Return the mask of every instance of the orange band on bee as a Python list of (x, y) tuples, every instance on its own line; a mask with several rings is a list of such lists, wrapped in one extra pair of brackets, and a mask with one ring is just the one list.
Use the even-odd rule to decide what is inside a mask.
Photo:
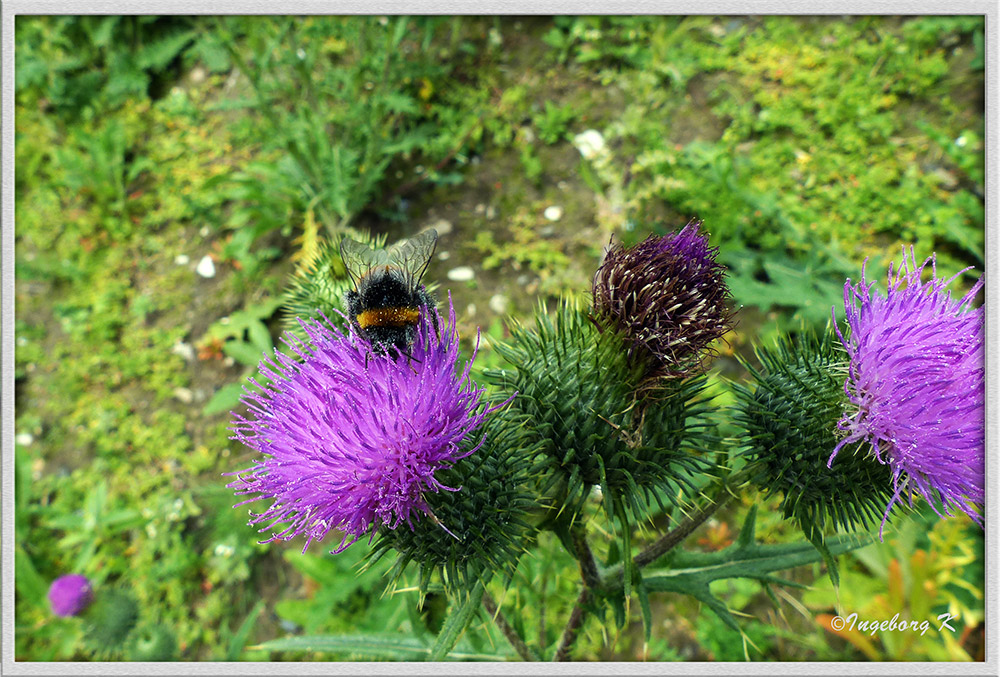
[(401, 327), (415, 324), (419, 318), (419, 310), (415, 308), (403, 307), (387, 307), (363, 311), (356, 316), (357, 323), (363, 329), (374, 326), (381, 327), (386, 326)]

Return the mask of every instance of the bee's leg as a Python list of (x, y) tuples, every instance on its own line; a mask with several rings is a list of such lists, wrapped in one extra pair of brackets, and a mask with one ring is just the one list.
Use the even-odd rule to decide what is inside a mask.
[(411, 362), (421, 362), (416, 358), (412, 354), (400, 351), (407, 357), (407, 363), (413, 371), (415, 375), (419, 373), (418, 372)]

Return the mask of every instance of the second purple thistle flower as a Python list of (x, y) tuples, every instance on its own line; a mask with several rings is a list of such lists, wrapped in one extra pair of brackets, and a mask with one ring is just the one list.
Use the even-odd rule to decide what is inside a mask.
[[(845, 311), (850, 332), (848, 338), (840, 337), (850, 357), (849, 375), (844, 387), (853, 406), (838, 424), (847, 435), (832, 452), (830, 465), (844, 445), (860, 440), (868, 441), (878, 461), (891, 465), (894, 493), (886, 509), (886, 517), (894, 504), (905, 499), (911, 503), (914, 491), (923, 496), (935, 511), (951, 515), (959, 509), (981, 523), (982, 517), (971, 504), (982, 504), (984, 497), (984, 310), (971, 305), (984, 282), (982, 278), (958, 301), (946, 289), (955, 278), (939, 278), (932, 257), (918, 267), (911, 248), (909, 262), (905, 256), (895, 273), (890, 266), (886, 296), (873, 291), (862, 270), (862, 281), (853, 286), (849, 279), (845, 286)], [(934, 274), (923, 284), (920, 277), (930, 262)]]
[(430, 311), (424, 310), (410, 355), (384, 355), (372, 350), (371, 344), (353, 331), (345, 335), (327, 322), (302, 322), (309, 343), (290, 342), (301, 362), (279, 353), (262, 364), (261, 372), (272, 383), (243, 397), (253, 418), (233, 413), (233, 437), (263, 456), (228, 485), (249, 498), (239, 505), (263, 498), (274, 502), (264, 513), (251, 513), (250, 525), (265, 524), (259, 531), (275, 531), (265, 542), (304, 535), (306, 548), (334, 528), (345, 532), (337, 553), (380, 525), (392, 529), (429, 511), (423, 493), (459, 489), (441, 485), (434, 477), (435, 472), (476, 451), (478, 440), (470, 436), (492, 410), (480, 406), (482, 392), (469, 377), (472, 360), (458, 368), (459, 349), (454, 310), (450, 308), (448, 328), (442, 328), (440, 338)]

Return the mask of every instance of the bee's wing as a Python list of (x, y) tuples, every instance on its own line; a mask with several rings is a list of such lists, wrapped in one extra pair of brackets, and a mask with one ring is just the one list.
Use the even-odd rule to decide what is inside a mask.
[(367, 245), (345, 236), (341, 242), (341, 254), (344, 265), (356, 288), (361, 278), (368, 274), (375, 267), (388, 264), (389, 260), (388, 253), (383, 249), (374, 250)]
[(417, 286), (424, 273), (435, 250), (438, 234), (435, 229), (429, 229), (414, 237), (396, 244), (387, 250), (389, 261), (399, 267), (406, 277), (407, 284), (413, 289)]

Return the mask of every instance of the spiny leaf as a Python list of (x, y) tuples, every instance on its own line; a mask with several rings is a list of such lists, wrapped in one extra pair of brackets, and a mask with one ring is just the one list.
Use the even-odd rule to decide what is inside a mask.
[[(250, 650), (328, 652), (349, 655), (364, 658), (419, 661), (430, 660), (431, 648), (419, 639), (390, 634), (370, 634), (304, 636), (290, 637), (273, 640), (247, 648)], [(459, 643), (457, 648), (446, 657), (451, 660), (484, 661), (505, 661), (512, 658), (513, 654), (503, 653), (498, 646), (498, 652), (492, 654), (477, 652), (466, 643)]]
[[(710, 593), (710, 584), (714, 581), (729, 578), (748, 578), (770, 583), (783, 583), (782, 579), (775, 577), (771, 573), (822, 560), (823, 556), (811, 543), (803, 541), (791, 544), (763, 545), (751, 542), (745, 542), (741, 539), (728, 548), (714, 553), (678, 552), (673, 559), (671, 569), (657, 571), (644, 577), (643, 581), (648, 590), (672, 592), (691, 595), (706, 604), (728, 625), (739, 631), (738, 625), (723, 602)], [(833, 556), (867, 545), (873, 540), (868, 535), (842, 535), (827, 542), (828, 551)], [(742, 533), (748, 533), (747, 527), (753, 528), (749, 517)]]
[(460, 636), (481, 605), (485, 588), (482, 582), (477, 582), (470, 591), (468, 595), (460, 598), (453, 607), (429, 655), (429, 661), (439, 661), (444, 659), (456, 645)]

